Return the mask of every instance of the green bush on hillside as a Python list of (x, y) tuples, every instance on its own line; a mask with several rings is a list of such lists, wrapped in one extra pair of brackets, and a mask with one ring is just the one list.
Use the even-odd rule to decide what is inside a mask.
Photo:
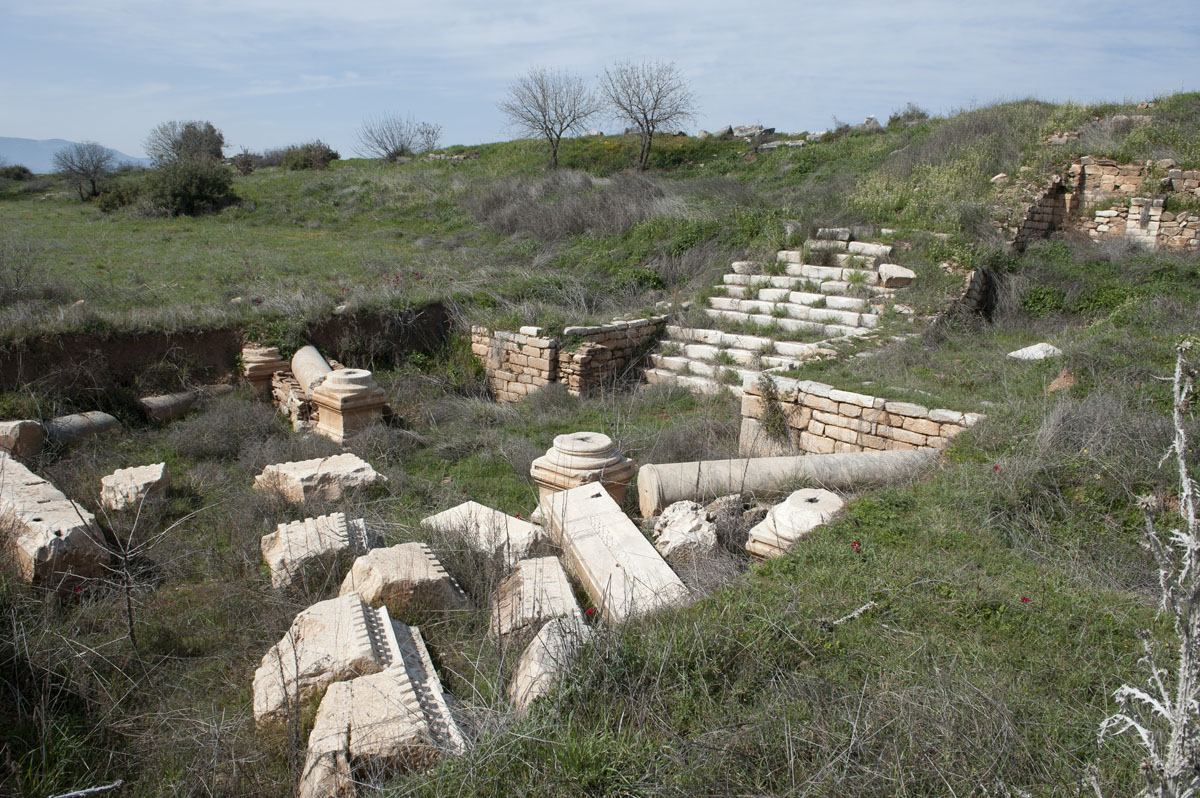
[(137, 177), (114, 184), (99, 195), (98, 204), (102, 211), (111, 212), (123, 207), (139, 205), (147, 215), (175, 216), (179, 215), (194, 216), (216, 211), (237, 200), (232, 188), (233, 178), (228, 168), (214, 161), (204, 160), (184, 160), (164, 164)]
[(292, 145), (284, 149), (281, 161), (282, 166), (289, 170), (295, 171), (304, 170), (325, 170), (331, 162), (340, 158), (340, 154), (319, 139), (314, 141), (297, 145)]
[(34, 174), (29, 168), (22, 165), (13, 165), (0, 168), (0, 179), (4, 179), (16, 181), (25, 181), (33, 178)]

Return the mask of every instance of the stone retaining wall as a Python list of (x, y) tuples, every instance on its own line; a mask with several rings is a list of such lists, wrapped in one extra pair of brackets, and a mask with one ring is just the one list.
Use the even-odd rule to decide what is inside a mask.
[[(1197, 229), (1200, 225), (1200, 213), (1184, 211), (1176, 213), (1164, 210), (1164, 195), (1188, 198), (1200, 197), (1200, 170), (1180, 170), (1171, 159), (1124, 164), (1108, 159), (1086, 156), (1070, 166), (1064, 177), (1054, 179), (1050, 186), (1027, 204), (1013, 240), (1013, 248), (1022, 250), (1033, 241), (1045, 238), (1052, 232), (1074, 226), (1082, 229), (1094, 240), (1123, 237), (1152, 249), (1199, 249), (1200, 245)], [(1167, 175), (1159, 179), (1149, 179), (1156, 173)], [(1102, 206), (1102, 210), (1091, 212), (1093, 206)]]
[(484, 327), (471, 327), (471, 352), (483, 362), (491, 392), (497, 401), (518, 401), (539, 388), (554, 382), (564, 383), (571, 395), (584, 396), (592, 394), (624, 373), (662, 333), (667, 321), (666, 315), (629, 321), (615, 321), (604, 325), (566, 327), (562, 340), (544, 336), (541, 327), (522, 327), (518, 332), (492, 331)]
[(1121, 205), (1095, 212), (1093, 217), (1082, 221), (1082, 227), (1093, 240), (1104, 240), (1125, 237), (1150, 247), (1163, 246), (1174, 249), (1200, 249), (1200, 213), (1183, 211), (1177, 213), (1164, 210), (1163, 199), (1132, 198), (1128, 207)]
[(1042, 195), (1036, 198), (1026, 207), (1024, 215), (1013, 242), (1013, 247), (1019, 251), (1024, 250), (1030, 242), (1046, 238), (1051, 231), (1063, 228), (1071, 211), (1072, 197), (1060, 179), (1056, 179)]
[(748, 380), (743, 384), (742, 417), (739, 450), (742, 457), (778, 456), (805, 453), (835, 453), (944, 447), (952, 437), (979, 422), (980, 414), (938, 409), (841, 390), (827, 384), (764, 374), (759, 380)]

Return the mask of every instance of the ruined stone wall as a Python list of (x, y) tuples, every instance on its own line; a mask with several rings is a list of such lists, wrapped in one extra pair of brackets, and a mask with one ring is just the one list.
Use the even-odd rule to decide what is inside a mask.
[(621, 321), (594, 327), (568, 327), (563, 331), (568, 340), (583, 339), (578, 347), (564, 346), (559, 353), (559, 378), (573, 395), (584, 396), (593, 394), (614, 381), (629, 368), (645, 351), (648, 345), (660, 336), (666, 324), (666, 317)]
[(742, 457), (895, 450), (945, 446), (951, 438), (978, 422), (982, 415), (943, 409), (932, 409), (919, 405), (839, 390), (827, 384), (763, 374), (762, 379), (743, 384), (742, 419), (739, 450)]
[(1147, 168), (1145, 164), (1120, 164), (1112, 160), (1086, 156), (1069, 168), (1067, 176), (1071, 189), (1083, 206), (1102, 204), (1119, 197), (1129, 197), (1142, 190), (1143, 178)]
[[(1171, 159), (1141, 163), (1121, 164), (1113, 160), (1086, 156), (1070, 166), (1064, 179), (1056, 179), (1050, 187), (1027, 204), (1013, 241), (1014, 249), (1023, 250), (1030, 242), (1044, 238), (1054, 231), (1073, 227), (1082, 229), (1094, 240), (1125, 238), (1152, 249), (1198, 249), (1200, 244), (1196, 231), (1200, 223), (1200, 213), (1165, 211), (1163, 195), (1200, 199), (1200, 170), (1180, 170)], [(1154, 174), (1167, 176), (1152, 180)]]
[(492, 331), (484, 327), (471, 327), (471, 346), (473, 354), (483, 362), (489, 389), (497, 401), (518, 401), (539, 388), (557, 380), (558, 344), (554, 339), (541, 336), (541, 327), (522, 327), (518, 332)]
[(1023, 251), (1030, 242), (1046, 238), (1052, 230), (1063, 229), (1071, 210), (1071, 196), (1061, 181), (1056, 179), (1046, 191), (1027, 205), (1013, 243), (1015, 249)]
[(1193, 250), (1200, 249), (1200, 212), (1179, 211), (1175, 212), (1165, 211), (1163, 199), (1133, 198), (1129, 202), (1129, 206), (1119, 205), (1095, 212), (1093, 217), (1083, 220), (1082, 227), (1093, 240), (1115, 239), (1124, 237), (1152, 248), (1161, 247)]
[(488, 379), (489, 388), (497, 401), (518, 401), (542, 386), (561, 381), (572, 395), (583, 396), (592, 394), (624, 373), (662, 332), (668, 319), (664, 315), (629, 321), (615, 321), (604, 325), (566, 327), (563, 341), (543, 336), (542, 327), (523, 327), (518, 332), (492, 331), (484, 327), (471, 327), (471, 350), (483, 363)]

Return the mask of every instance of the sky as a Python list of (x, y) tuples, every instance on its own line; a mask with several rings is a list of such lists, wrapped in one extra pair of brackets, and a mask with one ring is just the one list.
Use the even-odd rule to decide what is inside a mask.
[[(154, 0), (0, 0), (0, 136), (93, 140), (138, 157), (149, 129), (166, 120), (209, 120), (222, 130), (230, 149), (255, 151), (320, 138), (348, 157), (356, 152), (355, 133), (367, 117), (396, 114), (443, 125), (443, 145), (507, 140), (516, 136), (497, 107), (511, 81), (535, 66), (573, 71), (590, 80), (618, 61), (673, 61), (694, 91), (699, 112), (685, 130), (716, 130), (727, 124), (764, 124), (790, 133), (888, 115), (911, 101), (934, 114), (1030, 96), (1055, 101), (1139, 100), (1176, 92), (1200, 90), (1200, 6), (1196, 0), (1158, 0), (1153, 3), (1059, 0), (765, 0), (743, 5), (730, 0), (602, 0), (446, 0), (418, 3), (407, 0), (212, 0), (184, 3)], [(600, 119), (592, 126), (611, 133), (617, 123)]]

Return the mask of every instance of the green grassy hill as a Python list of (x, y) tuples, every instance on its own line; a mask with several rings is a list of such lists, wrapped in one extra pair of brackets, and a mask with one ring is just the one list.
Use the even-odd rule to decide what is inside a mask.
[[(1173, 157), (1186, 167), (1200, 166), (1200, 93), (1158, 99), (1153, 108), (1058, 106), (1024, 100), (867, 133), (843, 130), (818, 143), (755, 154), (743, 143), (681, 138), (658, 142), (649, 175), (626, 174), (632, 146), (616, 136), (565, 142), (560, 172), (547, 174), (537, 143), (514, 142), (443, 151), (467, 158), (392, 165), (347, 160), (322, 173), (265, 169), (236, 181), (241, 204), (203, 218), (144, 218), (133, 208), (108, 214), (59, 194), (61, 187), (9, 185), (0, 196), (0, 328), (9, 339), (51, 331), (237, 325), (292, 347), (299, 319), (323, 317), (337, 305), (402, 308), (431, 298), (453, 301), (463, 320), (557, 326), (642, 308), (662, 298), (700, 299), (733, 257), (765, 257), (788, 241), (783, 227), (865, 223), (895, 228), (901, 260), (920, 276), (905, 302), (932, 313), (961, 285), (961, 269), (984, 264), (1004, 275), (1005, 293), (994, 321), (953, 320), (864, 356), (807, 365), (800, 376), (935, 406), (985, 411), (987, 419), (954, 441), (933, 473), (917, 482), (856, 494), (846, 515), (764, 566), (728, 550), (683, 577), (702, 597), (694, 605), (599, 635), (571, 672), (561, 693), (520, 719), (508, 713), (504, 690), (519, 650), (488, 640), (488, 598), (502, 572), (448, 538), (429, 541), (473, 601), (469, 613), (415, 618), (477, 744), (467, 756), (390, 784), (390, 795), (1086, 795), (1091, 771), (1110, 796), (1135, 792), (1141, 753), (1127, 736), (1096, 742), (1117, 685), (1140, 681), (1138, 629), (1150, 628), (1153, 649), (1169, 657), (1172, 629), (1155, 615), (1156, 574), (1140, 545), (1144, 496), (1158, 525), (1171, 525), (1177, 477), (1157, 465), (1171, 438), (1169, 382), (1176, 340), (1200, 331), (1200, 261), (1193, 257), (1053, 240), (1017, 256), (1003, 250), (992, 222), (1014, 212), (1017, 195), (988, 182), (999, 171), (1033, 184), (1085, 153), (1131, 159)], [(254, 730), (249, 705), (253, 669), (302, 607), (336, 593), (338, 582), (316, 580), (289, 594), (270, 590), (258, 539), (300, 511), (263, 500), (249, 486), (266, 464), (335, 452), (331, 442), (294, 435), (272, 409), (239, 393), (162, 428), (130, 421), (129, 434), (43, 455), (38, 471), (95, 512), (99, 478), (116, 468), (165, 460), (176, 480), (165, 506), (149, 515), (100, 518), (113, 534), (175, 526), (106, 589), (58, 601), (0, 575), (0, 794), (42, 795), (124, 778), (123, 795), (284, 795), (294, 787), (306, 732), (264, 737)], [(738, 410), (733, 400), (655, 388), (579, 400), (549, 389), (518, 405), (492, 405), (460, 335), (441, 353), (377, 374), (401, 423), (358, 436), (350, 447), (390, 477), (387, 487), (336, 508), (381, 530), (390, 544), (423, 538), (419, 518), (468, 498), (523, 515), (537, 503), (528, 467), (559, 433), (589, 428), (611, 434), (625, 453), (643, 464), (730, 456), (737, 450)], [(4, 418), (71, 405), (33, 384), (0, 387)], [(1019, 365), (1004, 353), (1044, 339), (1065, 350), (1061, 360)], [(1152, 114), (1153, 123), (1128, 128), (1104, 122), (1116, 113)], [(1079, 141), (1046, 146), (1046, 135), (1079, 128)], [(832, 624), (872, 600), (877, 606), (851, 621)], [(1064, 374), (1071, 386), (1047, 391)]]

